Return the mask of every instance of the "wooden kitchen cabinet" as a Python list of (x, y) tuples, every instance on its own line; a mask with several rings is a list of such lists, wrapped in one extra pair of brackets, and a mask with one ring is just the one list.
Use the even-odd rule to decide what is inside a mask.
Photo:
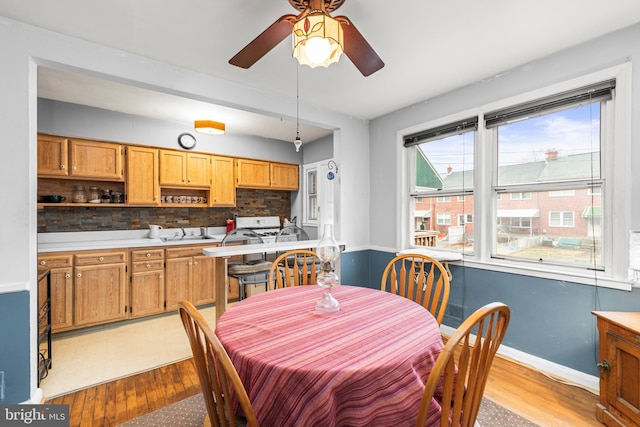
[(218, 207), (227, 206), (232, 207), (236, 205), (236, 195), (234, 177), (234, 159), (229, 157), (211, 156), (212, 164), (212, 174), (209, 206), (214, 206)]
[(70, 172), (69, 161), (69, 153), (68, 149), (69, 141), (67, 138), (60, 137), (41, 134), (42, 135), (38, 135), (37, 154), (37, 170), (38, 176), (63, 177), (68, 176)]
[(235, 162), (236, 187), (251, 188), (270, 188), (270, 162), (247, 159), (236, 159)]
[(160, 186), (177, 187), (210, 187), (211, 173), (211, 162), (210, 155), (199, 153), (189, 153), (172, 150), (160, 150)]
[(600, 369), (600, 401), (596, 406), (596, 419), (608, 426), (640, 426), (640, 312), (593, 312), (597, 319), (600, 347), (598, 368)]
[(76, 178), (82, 178), (106, 180), (119, 181), (124, 181), (124, 148), (122, 144), (71, 139), (69, 142), (70, 159), (71, 169), (70, 176)]
[(92, 251), (79, 253), (74, 256), (74, 295), (73, 302), (74, 326), (84, 326), (125, 319), (127, 302), (126, 294), (127, 276), (127, 253), (125, 249), (109, 251)]
[(165, 295), (164, 264), (164, 249), (154, 249), (141, 249), (131, 250), (131, 262), (132, 266), (131, 273), (130, 306), (130, 311), (131, 317), (141, 317), (164, 312)]
[(126, 192), (125, 190), (126, 203), (130, 205), (160, 205), (159, 173), (159, 164), (158, 149), (134, 146), (130, 146), (125, 149), (126, 163)]
[(205, 246), (194, 246), (166, 249), (166, 274), (165, 309), (169, 311), (178, 309), (178, 302), (184, 299), (190, 300), (196, 306), (215, 302), (215, 265), (214, 258), (202, 254), (202, 249), (211, 245)]
[(275, 189), (292, 190), (299, 190), (299, 165), (278, 163), (270, 163), (271, 188)]
[(50, 272), (50, 282), (51, 326), (52, 332), (59, 332), (71, 329), (73, 325), (72, 309), (73, 305), (73, 256), (70, 254), (65, 254), (59, 255), (51, 252), (51, 254), (41, 255), (38, 258), (39, 267), (48, 268)]
[(236, 159), (235, 163), (236, 187), (249, 188), (266, 188), (278, 190), (299, 190), (299, 170), (298, 165), (247, 159)]

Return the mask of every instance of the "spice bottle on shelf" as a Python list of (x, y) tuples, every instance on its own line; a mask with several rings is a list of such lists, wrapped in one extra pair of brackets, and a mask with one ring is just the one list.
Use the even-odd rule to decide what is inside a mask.
[(84, 186), (80, 185), (76, 185), (73, 190), (72, 197), (74, 203), (86, 203), (87, 201), (87, 196), (84, 189)]
[(124, 199), (123, 198), (122, 193), (118, 192), (113, 192), (112, 197), (112, 203), (124, 203)]
[(109, 189), (103, 189), (102, 192), (102, 203), (110, 203), (111, 201), (111, 190)]
[(90, 186), (89, 188), (87, 200), (91, 203), (99, 203), (101, 202), (101, 198), (97, 186)]

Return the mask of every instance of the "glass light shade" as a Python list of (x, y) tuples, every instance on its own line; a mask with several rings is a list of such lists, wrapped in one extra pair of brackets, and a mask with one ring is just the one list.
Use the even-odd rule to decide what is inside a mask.
[(225, 124), (223, 123), (210, 120), (196, 120), (194, 123), (194, 127), (197, 132), (204, 133), (212, 135), (220, 135), (225, 133)]
[(293, 56), (297, 59), (300, 64), (307, 65), (313, 68), (320, 66), (328, 67), (332, 63), (337, 62), (344, 50), (343, 30), (340, 23), (334, 19), (322, 13), (308, 15), (294, 24), (293, 35)]
[(324, 289), (323, 297), (316, 302), (316, 311), (324, 313), (334, 313), (340, 311), (340, 303), (335, 299), (331, 293), (331, 288), (339, 284), (339, 277), (334, 273), (335, 265), (335, 261), (340, 257), (340, 249), (333, 236), (333, 224), (325, 224), (324, 231), (316, 251), (317, 255), (321, 262), (321, 272), (317, 277), (318, 285)]
[(297, 153), (299, 150), (302, 144), (302, 141), (299, 136), (297, 136), (294, 141), (294, 145)]

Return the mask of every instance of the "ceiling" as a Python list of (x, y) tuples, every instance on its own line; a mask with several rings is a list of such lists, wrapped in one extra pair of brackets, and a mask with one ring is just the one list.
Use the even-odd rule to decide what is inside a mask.
[[(363, 119), (372, 119), (458, 88), (486, 79), (553, 53), (640, 21), (640, 1), (632, 0), (576, 0), (523, 2), (508, 0), (475, 1), (393, 0), (347, 0), (333, 15), (347, 15), (386, 64), (383, 69), (365, 78), (346, 57), (327, 68), (299, 67), (299, 95), (301, 104), (328, 109)], [(247, 70), (230, 65), (228, 60), (282, 15), (297, 13), (287, 0), (111, 0), (102, 2), (83, 0), (1, 0), (0, 11), (2, 16), (238, 83), (280, 96), (296, 99), (296, 64), (292, 57), (288, 38)], [(189, 114), (209, 114), (217, 120), (226, 122), (228, 133), (243, 133), (290, 141), (295, 137), (295, 120), (240, 111), (57, 70), (42, 70), (39, 76), (39, 96), (160, 119), (189, 122), (195, 118)], [(301, 124), (301, 134), (306, 142), (330, 134), (329, 130)]]

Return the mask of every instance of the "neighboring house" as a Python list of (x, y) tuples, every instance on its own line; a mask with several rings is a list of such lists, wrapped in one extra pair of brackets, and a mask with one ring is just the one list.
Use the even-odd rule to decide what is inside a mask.
[[(588, 237), (599, 237), (601, 233), (601, 198), (599, 190), (581, 189), (541, 192), (501, 193), (497, 201), (497, 215), (498, 233), (533, 236), (543, 236), (556, 240), (563, 237), (579, 238)], [(599, 153), (589, 153), (560, 157), (552, 149), (545, 160), (502, 167), (498, 171), (501, 181), (513, 183), (554, 181), (561, 170), (563, 177), (576, 178), (598, 174), (599, 162)], [(473, 235), (473, 196), (418, 197), (414, 206), (415, 230), (437, 230), (441, 239), (448, 234), (450, 227), (464, 226), (464, 235)], [(420, 179), (425, 188), (450, 189), (473, 188), (473, 170), (454, 172), (450, 167), (445, 176), (434, 177), (435, 171), (424, 156), (417, 156), (417, 173), (424, 173), (425, 177)]]

